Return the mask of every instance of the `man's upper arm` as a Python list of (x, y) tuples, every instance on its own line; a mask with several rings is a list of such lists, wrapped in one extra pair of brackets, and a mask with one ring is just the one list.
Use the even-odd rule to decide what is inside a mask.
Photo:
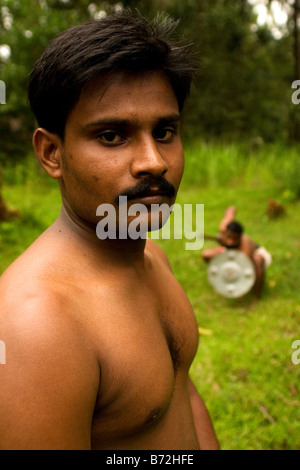
[(1, 305), (0, 322), (0, 339), (4, 342), (6, 351), (6, 363), (0, 366), (0, 449), (31, 449), (35, 450), (40, 449), (89, 449), (91, 440), (90, 432), (99, 376), (96, 363), (77, 328), (70, 319), (65, 317), (63, 312), (58, 311), (54, 302), (46, 304), (36, 299), (31, 299), (23, 305), (17, 302), (8, 310), (8, 305)]
[(188, 379), (188, 388), (190, 397), (190, 401), (193, 414), (194, 421), (196, 433), (198, 438), (199, 444), (201, 450), (219, 450), (219, 445), (217, 437), (215, 433), (211, 419), (208, 411), (204, 403), (197, 390), (190, 377)]

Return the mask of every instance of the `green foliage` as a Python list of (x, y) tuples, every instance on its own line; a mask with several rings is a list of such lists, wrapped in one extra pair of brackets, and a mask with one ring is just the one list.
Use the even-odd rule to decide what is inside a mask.
[(196, 141), (186, 147), (186, 169), (182, 183), (183, 188), (195, 187), (216, 188), (226, 186), (233, 186), (243, 184), (251, 187), (272, 185), (277, 187), (278, 195), (282, 203), (300, 199), (300, 177), (299, 146), (285, 146), (279, 143), (275, 144), (265, 144), (259, 139), (254, 139), (247, 143), (227, 144), (216, 142)]
[(200, 335), (199, 351), (192, 367), (192, 375), (210, 411), (223, 449), (242, 450), (269, 450), (300, 449), (299, 433), (300, 429), (299, 392), (300, 367), (292, 364), (292, 342), (300, 336), (298, 321), (300, 311), (298, 255), (299, 247), (298, 229), (299, 225), (299, 204), (286, 204), (287, 216), (275, 221), (269, 220), (265, 215), (268, 199), (277, 195), (277, 188), (257, 186), (253, 188), (237, 186), (232, 189), (228, 187), (192, 189), (187, 196), (184, 191), (181, 196), (183, 202), (194, 200), (205, 204), (205, 232), (213, 234), (217, 233), (218, 224), (226, 207), (231, 204), (236, 204), (239, 218), (245, 225), (247, 231), (257, 242), (265, 245), (273, 255), (273, 263), (267, 272), (266, 283), (262, 298), (254, 310), (250, 309), (251, 296), (247, 295), (241, 300), (228, 300), (217, 295), (208, 284), (205, 264), (200, 259), (201, 253), (184, 252), (182, 246), (171, 246), (173, 242), (162, 244), (172, 262), (174, 272), (187, 291), (196, 312), (199, 326), (210, 331), (211, 335)]
[(11, 57), (8, 62), (0, 63), (0, 78), (5, 81), (7, 88), (7, 105), (0, 107), (0, 121), (1, 135), (7, 137), (1, 141), (0, 159), (4, 164), (8, 161), (24, 158), (31, 144), (31, 135), (35, 125), (34, 119), (29, 109), (27, 97), (27, 87), (28, 77), (35, 62), (50, 40), (62, 30), (74, 24), (79, 23), (90, 18), (87, 8), (89, 2), (82, 0), (76, 3), (77, 8), (62, 8), (62, 2), (48, 2), (44, 0), (33, 1), (29, 0), (5, 0), (5, 6), (1, 10), (1, 18), (3, 26), (11, 21), (11, 27), (0, 27), (0, 44), (8, 44), (11, 50)]
[[(267, 146), (247, 155), (241, 148), (216, 145), (195, 146), (186, 150), (186, 171), (178, 199), (182, 204), (203, 203), (205, 207), (205, 233), (215, 236), (226, 206), (237, 205), (238, 219), (243, 223), (248, 234), (272, 253), (273, 263), (268, 269), (262, 298), (254, 309), (249, 308), (252, 300), (250, 293), (240, 300), (225, 299), (214, 292), (208, 282), (206, 265), (201, 259), (201, 252), (191, 252), (184, 249), (185, 240), (158, 240), (169, 257), (174, 273), (188, 294), (195, 311), (199, 326), (209, 333), (200, 335), (199, 350), (192, 367), (192, 376), (210, 411), (223, 450), (300, 450), (300, 366), (292, 363), (292, 342), (300, 337), (299, 323), (300, 305), (299, 239), (300, 203), (290, 199), (283, 175), (279, 177), (281, 168), (294, 159), (295, 150), (277, 146)], [(270, 219), (266, 213), (270, 197), (283, 202), (287, 214), (278, 219)], [(205, 242), (205, 248), (216, 246), (213, 242)], [(212, 165), (213, 170), (206, 170), (206, 164)], [(231, 174), (227, 173), (226, 167), (233, 169)]]
[(295, 136), (292, 123), (298, 121), (295, 108), (291, 103), (291, 85), (293, 78), (293, 48), (292, 23), (288, 33), (280, 39), (275, 39), (266, 27), (254, 28), (255, 20), (251, 5), (245, 0), (190, 0), (186, 3), (179, 0), (152, 0), (148, 2), (141, 0), (105, 0), (93, 3), (89, 0), (4, 0), (0, 12), (0, 45), (7, 44), (11, 49), (11, 58), (6, 62), (0, 61), (0, 78), (7, 84), (7, 105), (0, 105), (0, 119), (1, 137), (0, 162), (16, 161), (24, 158), (31, 146), (31, 135), (35, 125), (33, 117), (28, 109), (27, 94), (27, 84), (28, 76), (36, 60), (51, 39), (60, 31), (89, 19), (102, 12), (117, 11), (121, 6), (137, 9), (150, 17), (159, 11), (164, 11), (181, 20), (180, 32), (189, 37), (199, 52), (200, 72), (196, 85), (192, 91), (192, 98), (187, 104), (183, 119), (183, 133), (189, 139), (197, 138), (231, 140), (262, 138), (266, 141), (285, 140)]

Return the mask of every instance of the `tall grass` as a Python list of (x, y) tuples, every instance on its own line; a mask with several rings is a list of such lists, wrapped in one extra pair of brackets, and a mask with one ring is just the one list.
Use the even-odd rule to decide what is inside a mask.
[[(273, 263), (267, 272), (263, 294), (255, 309), (250, 309), (251, 293), (239, 300), (229, 300), (217, 295), (208, 283), (205, 263), (201, 259), (201, 252), (187, 252), (179, 242), (164, 240), (160, 242), (171, 262), (174, 272), (190, 298), (198, 323), (208, 334), (201, 334), (198, 352), (191, 370), (192, 377), (208, 407), (223, 449), (257, 450), (270, 449), (300, 449), (300, 365), (294, 365), (291, 360), (292, 342), (300, 338), (300, 278), (299, 259), (300, 237), (300, 192), (299, 157), (297, 148), (285, 148), (280, 145), (266, 145), (256, 149), (243, 145), (227, 145), (200, 143), (186, 148), (186, 170), (179, 198), (182, 203), (205, 203), (205, 233), (216, 234), (220, 220), (226, 207), (232, 204), (237, 206), (239, 219), (244, 225), (248, 234), (272, 253)], [(285, 215), (277, 219), (270, 219), (266, 213), (269, 198), (277, 198), (283, 203), (286, 210)], [(214, 246), (212, 242), (206, 242), (205, 247)]]
[(280, 143), (274, 144), (261, 144), (257, 147), (248, 143), (244, 144), (239, 143), (231, 144), (209, 143), (200, 141), (186, 146), (186, 167), (182, 185), (185, 190), (191, 187), (207, 187), (212, 188), (242, 185), (247, 187), (264, 186), (276, 186), (285, 199), (294, 200), (300, 197), (300, 147), (294, 147), (288, 148)]

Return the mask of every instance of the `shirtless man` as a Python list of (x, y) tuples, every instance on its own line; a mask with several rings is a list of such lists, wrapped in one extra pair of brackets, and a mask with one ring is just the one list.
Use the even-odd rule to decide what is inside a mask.
[(254, 297), (252, 305), (254, 306), (257, 300), (261, 295), (263, 285), (265, 269), (271, 264), (271, 256), (264, 247), (261, 247), (251, 239), (248, 235), (244, 234), (243, 226), (239, 222), (235, 221), (236, 211), (236, 206), (229, 206), (226, 210), (223, 218), (220, 223), (219, 229), (219, 233), (216, 239), (220, 244), (221, 246), (211, 249), (203, 250), (202, 255), (203, 259), (208, 262), (214, 257), (228, 249), (237, 249), (241, 251), (251, 258), (254, 264), (256, 273), (256, 278), (254, 288)]
[(63, 201), (61, 215), (2, 275), (0, 283), (0, 338), (6, 343), (6, 365), (0, 365), (0, 449), (102, 449), (106, 450), (151, 449), (181, 450), (218, 449), (218, 444), (209, 415), (189, 376), (189, 369), (198, 347), (198, 328), (189, 300), (173, 274), (165, 254), (153, 241), (143, 239), (99, 239), (96, 235), (97, 207), (103, 203), (113, 205), (118, 213), (118, 197), (128, 195), (128, 208), (134, 203), (142, 203), (148, 208), (147, 217), (151, 220), (150, 204), (174, 203), (184, 167), (184, 157), (179, 131), (180, 112), (189, 90), (193, 69), (191, 57), (187, 48), (172, 45), (167, 37), (174, 24), (170, 19), (151, 24), (142, 18), (124, 13), (67, 30), (53, 41), (36, 65), (30, 79), (29, 98), (39, 126), (34, 135), (33, 142), (38, 160), (51, 177), (59, 181)]

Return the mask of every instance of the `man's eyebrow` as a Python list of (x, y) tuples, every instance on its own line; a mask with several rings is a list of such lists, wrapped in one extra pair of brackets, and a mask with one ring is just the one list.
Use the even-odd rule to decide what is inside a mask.
[[(139, 125), (138, 120), (134, 119), (119, 118), (111, 117), (107, 117), (85, 124), (82, 128), (87, 130), (99, 127), (108, 126), (118, 127), (120, 128), (135, 127)], [(155, 126), (165, 125), (179, 122), (181, 118), (180, 114), (174, 114), (176, 113), (164, 116), (158, 116), (155, 120)]]
[(173, 114), (171, 115), (159, 117), (157, 121), (158, 125), (162, 125), (175, 123), (179, 123), (181, 119), (181, 118), (180, 114)]

